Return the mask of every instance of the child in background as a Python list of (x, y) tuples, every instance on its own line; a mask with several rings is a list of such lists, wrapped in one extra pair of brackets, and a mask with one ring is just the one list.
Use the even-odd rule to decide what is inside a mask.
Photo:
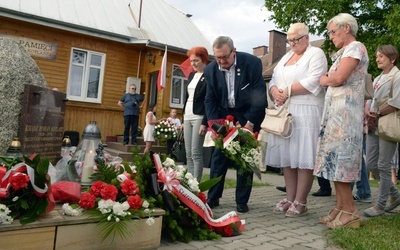
[(146, 124), (143, 133), (144, 141), (146, 145), (144, 150), (144, 154), (145, 153), (149, 152), (152, 146), (152, 142), (156, 141), (155, 140), (153, 133), (154, 133), (155, 125), (159, 123), (160, 122), (156, 120), (155, 112), (156, 114), (156, 106), (155, 104), (151, 104), (149, 107), (149, 110), (147, 114), (146, 115)]
[[(181, 122), (179, 118), (177, 118), (177, 110), (175, 109), (171, 109), (170, 114), (171, 115), (167, 118), (167, 122), (168, 121), (175, 125), (175, 127), (177, 130), (178, 133), (181, 128)], [(172, 139), (168, 139), (167, 142), (167, 155), (172, 155), (172, 147), (176, 140), (176, 138)]]

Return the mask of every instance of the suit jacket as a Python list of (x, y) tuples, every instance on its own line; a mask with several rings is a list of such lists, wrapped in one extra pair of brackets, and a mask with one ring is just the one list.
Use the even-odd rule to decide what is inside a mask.
[(238, 122), (243, 126), (249, 121), (254, 124), (254, 131), (258, 131), (261, 123), (265, 115), (265, 109), (267, 106), (266, 85), (262, 77), (262, 64), (260, 59), (252, 55), (241, 52), (236, 52), (235, 83), (235, 109), (228, 108), (228, 94), (227, 85), (224, 72), (219, 70), (218, 63), (214, 61), (205, 67), (204, 75), (207, 82), (207, 87), (205, 101), (205, 107), (208, 120), (225, 118), (229, 114), (233, 115)]
[[(196, 86), (194, 93), (193, 100), (193, 111), (192, 109), (193, 114), (199, 115), (203, 115), (202, 124), (203, 125), (207, 126), (207, 119), (205, 111), (204, 102), (206, 93), (206, 89), (207, 85), (204, 75), (203, 73), (200, 77), (199, 81)], [(183, 112), (185, 112), (186, 104), (189, 97), (189, 95), (186, 86), (186, 97), (184, 101), (184, 105)], [(191, 72), (189, 76), (188, 80), (189, 84), (192, 80), (196, 72)]]

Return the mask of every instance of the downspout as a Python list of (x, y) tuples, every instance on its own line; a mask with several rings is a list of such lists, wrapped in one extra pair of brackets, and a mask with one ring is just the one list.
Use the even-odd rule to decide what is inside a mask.
[(141, 58), (142, 53), (143, 49), (143, 47), (142, 47), (139, 54), (138, 62), (137, 77), (138, 78), (139, 78), (140, 72)]

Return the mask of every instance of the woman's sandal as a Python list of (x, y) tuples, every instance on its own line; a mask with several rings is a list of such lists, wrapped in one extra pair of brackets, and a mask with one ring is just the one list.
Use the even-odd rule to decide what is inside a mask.
[[(299, 203), (298, 201), (294, 201), (290, 206), (288, 210), (286, 211), (285, 216), (288, 217), (299, 217), (308, 214), (308, 209), (306, 205), (307, 204)], [(301, 213), (299, 209), (298, 211), (298, 206), (303, 206), (304, 208), (302, 212)]]
[[(289, 201), (286, 198), (277, 203), (274, 209), (273, 208), (273, 213), (286, 213), (286, 211), (287, 211), (289, 207), (293, 202)], [(287, 204), (291, 204), (286, 208), (285, 210), (285, 206)]]
[[(360, 218), (359, 213), (357, 210), (352, 213), (347, 211), (341, 210), (340, 211), (336, 218), (332, 221), (327, 223), (327, 227), (332, 229), (343, 228), (359, 228), (360, 226)], [(344, 223), (340, 221), (340, 217), (341, 217), (343, 213), (346, 214), (351, 215), (351, 220), (344, 224)]]
[(336, 208), (334, 208), (330, 211), (329, 211), (328, 215), (324, 216), (319, 218), (319, 222), (323, 224), (327, 224), (329, 222), (333, 221), (337, 216), (337, 215), (334, 217), (331, 216), (331, 214), (333, 211), (337, 211), (340, 212), (341, 210), (335, 207)]

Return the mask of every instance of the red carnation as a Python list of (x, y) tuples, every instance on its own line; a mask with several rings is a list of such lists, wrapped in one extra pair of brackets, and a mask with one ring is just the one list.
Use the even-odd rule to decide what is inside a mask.
[(202, 192), (201, 191), (198, 195), (199, 199), (204, 203), (208, 202), (207, 201), (206, 195)]
[(102, 189), (103, 189), (105, 185), (106, 184), (101, 181), (95, 181), (92, 185), (90, 189), (90, 193), (96, 196), (97, 197), (99, 197)]
[(135, 210), (139, 209), (142, 205), (143, 202), (142, 201), (141, 197), (138, 195), (131, 195), (133, 196), (129, 196), (127, 200), (129, 205), (131, 209)]
[(234, 116), (230, 115), (229, 114), (226, 118), (227, 121), (232, 122), (234, 121)]
[(230, 237), (233, 235), (233, 231), (232, 227), (228, 225), (228, 226), (223, 227), (223, 236)]
[(82, 194), (80, 199), (78, 203), (80, 207), (81, 207), (86, 210), (87, 209), (93, 209), (95, 206), (96, 196), (95, 196), (88, 192), (86, 192)]
[(128, 195), (133, 195), (138, 193), (139, 191), (139, 189), (135, 181), (127, 179), (121, 183), (121, 190), (123, 194)]
[(115, 201), (117, 197), (118, 191), (118, 190), (115, 186), (110, 184), (106, 184), (100, 192), (102, 198), (105, 200), (112, 199), (110, 200)]
[(215, 227), (215, 232), (219, 234), (222, 234), (223, 232), (223, 228), (221, 227)]
[(29, 180), (30, 180), (29, 176), (23, 173), (14, 173), (10, 178), (10, 183), (12, 187), (14, 190), (18, 190), (24, 188), (26, 188), (28, 185)]

